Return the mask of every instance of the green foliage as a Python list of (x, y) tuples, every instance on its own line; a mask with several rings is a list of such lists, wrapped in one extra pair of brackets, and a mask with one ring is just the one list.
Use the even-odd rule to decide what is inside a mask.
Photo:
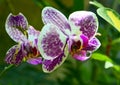
[(96, 60), (103, 61), (105, 62), (105, 68), (113, 67), (115, 70), (120, 72), (120, 66), (115, 64), (114, 63), (108, 56), (98, 53), (94, 53), (92, 56), (92, 58)]
[(115, 11), (109, 8), (101, 7), (102, 8), (98, 8), (97, 11), (98, 15), (100, 16), (109, 23), (113, 26), (120, 32), (120, 24), (119, 26), (120, 20), (120, 15)]
[(101, 4), (96, 1), (92, 2), (89, 3), (98, 7), (97, 12), (100, 17), (101, 17), (113, 26), (120, 32), (120, 24), (119, 26), (120, 20), (120, 16), (115, 10), (108, 8), (105, 7)]
[(99, 53), (94, 53), (93, 55), (92, 53), (92, 58), (96, 60), (103, 61), (107, 62), (106, 61), (113, 63), (111, 59), (107, 56)]
[(89, 3), (96, 6), (97, 7), (104, 7), (104, 6), (96, 1), (90, 1)]

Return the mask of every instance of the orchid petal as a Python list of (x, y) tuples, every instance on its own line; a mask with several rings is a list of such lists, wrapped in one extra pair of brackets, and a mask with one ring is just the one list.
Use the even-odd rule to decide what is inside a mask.
[(83, 43), (83, 44), (82, 48), (87, 47), (89, 39), (88, 41), (88, 37), (83, 34), (81, 34), (80, 37)]
[(46, 24), (43, 28), (40, 35), (38, 39), (38, 48), (41, 53), (42, 57), (48, 60), (51, 59), (53, 59), (57, 57), (63, 53), (64, 53), (63, 50), (65, 46), (67, 38), (66, 37), (55, 25), (50, 24)]
[[(91, 54), (91, 52), (88, 52), (84, 50), (81, 50), (80, 52), (73, 55), (73, 59), (74, 58), (77, 60), (84, 61), (90, 58)], [(88, 56), (88, 54), (89, 54), (89, 55)]]
[(40, 31), (35, 30), (34, 27), (30, 26), (29, 25), (29, 29), (27, 30), (29, 37), (28, 35), (28, 40), (30, 43), (31, 41), (33, 45), (37, 47), (38, 41), (38, 37), (40, 33)]
[(36, 58), (31, 58), (27, 60), (28, 63), (34, 65), (42, 64), (42, 58), (40, 57)]
[(65, 35), (69, 35), (71, 30), (70, 26), (67, 19), (61, 12), (54, 8), (50, 7), (45, 7), (42, 11), (42, 17), (44, 24), (52, 23), (53, 24), (57, 26)]
[(12, 15), (12, 14), (11, 12), (7, 18), (5, 25), (6, 29), (6, 31), (11, 38), (16, 42), (23, 42), (27, 40), (26, 36), (24, 35), (25, 31), (26, 29), (27, 31), (28, 26), (28, 24), (27, 20), (23, 14), (21, 13), (20, 13), (17, 15)]
[(96, 38), (91, 39), (88, 44), (88, 46), (84, 48), (84, 50), (91, 51), (95, 51), (99, 48), (101, 44), (99, 40), (95, 37)]
[(72, 30), (72, 34), (76, 34), (76, 35), (80, 34), (84, 34), (86, 36), (90, 39), (95, 36), (96, 31), (97, 33), (98, 27), (98, 21), (96, 15), (94, 13), (86, 11), (76, 11), (78, 12), (74, 12), (69, 16), (69, 20), (70, 22), (71, 28), (74, 28)]
[(12, 47), (7, 51), (5, 61), (9, 64), (13, 64), (18, 65), (22, 62), (23, 58), (25, 55), (24, 53), (21, 45), (15, 45)]
[(68, 47), (66, 46), (64, 50), (65, 51), (65, 55), (64, 53), (60, 55), (56, 58), (52, 60), (45, 60), (47, 59), (43, 60), (43, 62), (42, 67), (44, 72), (49, 73), (55, 70), (60, 66), (63, 64), (67, 57), (69, 52), (68, 51)]

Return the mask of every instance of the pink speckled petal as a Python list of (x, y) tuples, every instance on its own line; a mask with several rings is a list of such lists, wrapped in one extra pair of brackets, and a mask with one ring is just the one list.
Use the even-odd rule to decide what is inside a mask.
[(49, 73), (53, 71), (63, 63), (66, 58), (67, 57), (63, 55), (65, 54), (62, 54), (56, 58), (52, 60), (44, 60), (43, 63), (42, 67), (44, 72)]
[(43, 71), (47, 73), (53, 72), (55, 70), (63, 64), (67, 57), (69, 53), (68, 51), (68, 47), (66, 46), (65, 45), (64, 52), (66, 52), (62, 54), (55, 58), (51, 60), (52, 59), (44, 59), (42, 65)]
[(27, 30), (28, 26), (28, 24), (27, 20), (23, 14), (21, 13), (20, 13), (17, 15), (12, 15), (11, 12), (7, 18), (5, 25), (6, 31), (11, 38), (16, 42), (23, 42), (27, 40), (27, 38), (24, 34), (25, 30)]
[(55, 25), (51, 24), (48, 24), (44, 26), (41, 31), (40, 35), (38, 39), (39, 39), (38, 42), (38, 48), (43, 58), (48, 59), (53, 59), (57, 57), (63, 53), (64, 51), (63, 50), (65, 46), (67, 38), (66, 37), (60, 30), (61, 29), (58, 29)]
[(50, 7), (45, 7), (42, 11), (42, 17), (44, 24), (46, 24), (50, 23), (56, 25), (65, 35), (69, 35), (71, 30), (70, 26), (67, 19), (61, 12), (54, 8)]
[(101, 44), (99, 40), (95, 37), (96, 38), (93, 38), (89, 41), (88, 46), (84, 48), (84, 50), (91, 51), (95, 51), (99, 48)]
[(93, 12), (85, 11), (75, 11), (77, 12), (73, 12), (69, 17), (70, 24), (72, 29), (72, 34), (77, 34), (77, 35), (81, 33), (88, 37), (89, 38), (90, 38), (94, 37), (96, 32), (97, 32), (98, 28), (98, 21), (96, 16)]
[(15, 45), (12, 47), (7, 51), (5, 61), (9, 64), (13, 64), (18, 65), (22, 62), (23, 58), (25, 55), (25, 53), (24, 53), (22, 45)]
[(33, 26), (29, 26), (29, 29), (27, 30), (28, 34), (28, 41), (33, 43), (31, 44), (36, 47), (37, 47), (38, 42), (38, 38), (40, 34), (40, 31), (39, 31), (35, 29), (34, 28)]

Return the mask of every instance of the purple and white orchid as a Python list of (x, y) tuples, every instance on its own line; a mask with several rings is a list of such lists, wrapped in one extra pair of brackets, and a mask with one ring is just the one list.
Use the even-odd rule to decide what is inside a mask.
[(12, 47), (7, 51), (5, 61), (9, 64), (13, 64), (18, 65), (24, 60), (31, 64), (35, 65), (43, 63), (42, 62), (42, 58), (40, 57), (40, 53), (37, 47), (38, 39), (39, 34), (40, 36), (40, 32), (34, 29), (32, 26), (28, 25), (28, 22), (24, 15), (21, 13), (17, 14), (19, 15), (13, 15), (11, 12), (7, 18), (5, 25), (6, 31), (11, 38), (17, 43), (19, 44), (15, 45)]
[(68, 54), (69, 53), (70, 53), (72, 57), (78, 60), (83, 61), (84, 61), (90, 58), (91, 54), (101, 46), (99, 45), (101, 45), (99, 41), (95, 36), (97, 32), (98, 28), (98, 21), (96, 16), (93, 12), (87, 11), (77, 11), (71, 14), (68, 19), (59, 11), (57, 9), (50, 7), (45, 7), (42, 11), (42, 19), (45, 25), (41, 31), (41, 34), (39, 35), (38, 42), (38, 48), (41, 53), (41, 54), (44, 59), (42, 65), (43, 71), (46, 72), (51, 72), (54, 70), (64, 62)]

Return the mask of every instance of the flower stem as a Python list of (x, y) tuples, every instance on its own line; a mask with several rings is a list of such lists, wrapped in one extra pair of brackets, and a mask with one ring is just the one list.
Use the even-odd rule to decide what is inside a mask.
[(12, 13), (15, 13), (15, 10), (11, 2), (11, 0), (6, 0), (7, 4), (9, 8)]
[(1, 77), (2, 76), (4, 72), (5, 72), (13, 66), (13, 64), (8, 65), (10, 66), (4, 67), (5, 68), (1, 71), (0, 76)]

